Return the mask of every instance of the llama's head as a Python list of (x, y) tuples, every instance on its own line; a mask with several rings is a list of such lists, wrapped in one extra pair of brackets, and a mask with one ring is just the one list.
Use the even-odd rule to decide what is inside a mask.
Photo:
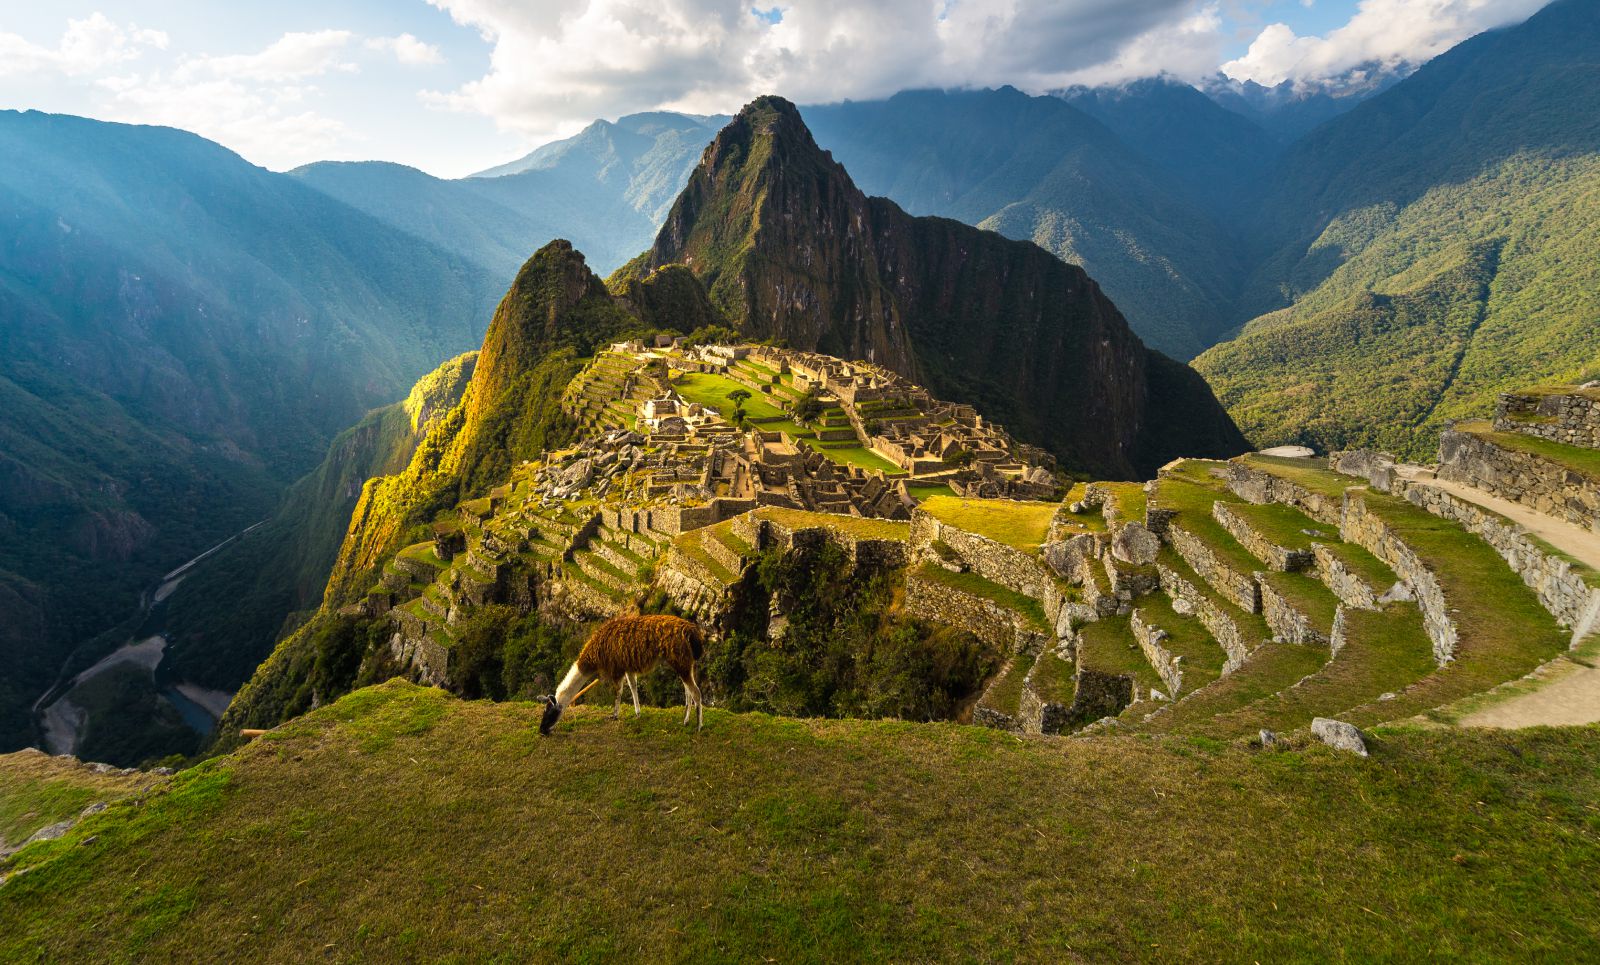
[(562, 714), (562, 707), (554, 695), (546, 695), (546, 706), (539, 727), (541, 735), (547, 736)]

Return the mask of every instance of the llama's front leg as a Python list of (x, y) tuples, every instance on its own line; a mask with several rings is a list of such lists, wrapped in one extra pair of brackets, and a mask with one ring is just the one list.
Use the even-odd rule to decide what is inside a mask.
[(620, 680), (614, 685), (616, 694), (613, 712), (611, 716), (613, 720), (620, 718), (620, 713), (622, 698), (622, 685)]
[(694, 707), (694, 699), (690, 688), (691, 684), (685, 680), (684, 689), (686, 710), (683, 724), (686, 725), (690, 722)]
[(641, 704), (637, 689), (636, 682), (637, 674), (629, 674), (625, 678), (631, 691), (636, 717), (641, 714)]

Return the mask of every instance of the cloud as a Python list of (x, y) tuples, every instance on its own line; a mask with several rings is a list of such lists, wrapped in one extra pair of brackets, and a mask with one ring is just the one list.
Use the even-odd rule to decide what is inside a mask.
[(1383, 69), (1423, 63), (1476, 33), (1526, 19), (1545, 5), (1549, 0), (1361, 0), (1349, 22), (1323, 36), (1299, 36), (1285, 23), (1264, 26), (1242, 57), (1222, 65), (1222, 71), (1236, 81), (1250, 80), (1271, 87), (1290, 79), (1300, 84), (1326, 81), (1374, 66)]
[[(1195, 0), (836, 0), (793, 0), (757, 11), (748, 0), (590, 0), (561, 4), (498, 0), (429, 0), (460, 24), (476, 29), (492, 46), (488, 73), (454, 90), (427, 94), (429, 103), (491, 116), (503, 127), (537, 138), (567, 133), (592, 118), (656, 108), (703, 112), (728, 111), (760, 93), (777, 92), (802, 103), (878, 97), (908, 88), (1010, 84), (1036, 91), (1062, 86), (1091, 69), (1123, 57), (1127, 71), (1156, 57), (1160, 44), (1196, 40), (1195, 30), (1215, 29), (1215, 13), (1197, 12)], [(1212, 40), (1199, 38), (1213, 47), (1206, 70), (1214, 70), (1218, 57)]]
[(264, 82), (292, 81), (333, 71), (354, 72), (358, 69), (355, 64), (343, 61), (341, 57), (353, 36), (348, 30), (323, 30), (314, 32), (289, 32), (259, 52), (252, 54), (195, 57), (185, 59), (174, 73), (179, 82), (206, 77), (217, 77)]
[(341, 121), (321, 115), (308, 104), (320, 93), (314, 78), (331, 73), (350, 73), (359, 69), (345, 57), (355, 35), (342, 29), (287, 33), (257, 52), (244, 54), (186, 56), (170, 69), (98, 78), (95, 85), (107, 99), (107, 113), (122, 121), (178, 127), (219, 142), (256, 161), (282, 167), (316, 159), (348, 141), (353, 134)]
[(170, 38), (164, 32), (140, 28), (132, 23), (123, 27), (97, 12), (84, 19), (69, 19), (64, 34), (55, 49), (33, 43), (18, 35), (0, 31), (0, 76), (53, 70), (73, 77), (96, 72), (138, 58), (148, 49), (166, 49)]
[(443, 64), (444, 58), (438, 46), (426, 43), (409, 33), (403, 33), (394, 37), (383, 37), (367, 39), (365, 45), (368, 49), (391, 52), (398, 62), (407, 66), (423, 66)]

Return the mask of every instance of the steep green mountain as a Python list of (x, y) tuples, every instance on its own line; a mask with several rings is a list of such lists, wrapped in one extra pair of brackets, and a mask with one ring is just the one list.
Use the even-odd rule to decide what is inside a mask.
[(367, 479), (402, 472), (431, 427), (458, 405), (475, 368), (476, 351), (451, 359), (420, 380), (404, 400), (372, 411), (333, 440), (320, 466), (288, 488), (277, 512), (269, 521), (200, 566), (178, 586), (166, 603), (165, 622), (169, 640), (165, 668), (172, 674), (205, 687), (230, 691), (247, 679), (286, 629), (286, 620), (299, 621), (318, 607), (352, 513)]
[(285, 176), (269, 173), (192, 134), (35, 113), (0, 112), (0, 368), (0, 582), (8, 613), (0, 629), (0, 747), (18, 747), (33, 738), (27, 707), (52, 683), (70, 651), (79, 668), (122, 639), (112, 629), (138, 614), (141, 596), (162, 574), (270, 513), (282, 488), (317, 462), (331, 437), (371, 408), (401, 395), (422, 372), (473, 344), (494, 283), (483, 269), (382, 224)]
[(290, 172), (313, 187), (409, 233), (488, 268), (500, 279), (509, 280), (531, 252), (556, 237), (569, 238), (607, 272), (646, 246), (705, 145), (727, 118), (651, 112), (622, 117), (615, 122), (598, 120), (573, 137), (548, 144), (521, 159), (461, 180), (442, 180), (404, 166), (377, 162), (311, 164)]
[(1238, 339), (1213, 348), (1195, 361), (1253, 440), (1264, 444), (1297, 439), (1328, 447), (1380, 441), (1409, 456), (1426, 457), (1441, 423), (1486, 409), (1496, 393), (1532, 380), (1571, 380), (1592, 372), (1600, 355), (1598, 279), (1600, 275), (1600, 57), (1600, 5), (1590, 0), (1560, 0), (1519, 27), (1481, 35), (1444, 54), (1396, 86), (1313, 133), (1287, 153), (1261, 207), (1263, 235), (1283, 240), (1257, 274), (1251, 303), (1267, 308), (1293, 303), (1248, 322)]
[(1179, 454), (1232, 454), (1245, 448), (1243, 440), (1195, 373), (1146, 349), (1088, 274), (1027, 242), (1017, 242), (946, 219), (913, 217), (887, 199), (866, 197), (834, 159), (817, 147), (797, 109), (779, 97), (764, 97), (743, 109), (708, 148), (650, 250), (618, 272), (613, 285), (669, 264), (685, 264), (704, 282), (713, 303), (751, 337), (784, 339), (794, 346), (883, 363), (948, 398), (973, 403), (1024, 439), (1048, 447), (1073, 468), (1115, 477), (1151, 470)]
[[(1059, 96), (1110, 129), (1126, 146), (1157, 166), (1181, 188), (1183, 196), (1201, 204), (1223, 224), (1235, 225), (1248, 211), (1240, 202), (1254, 191), (1282, 147), (1280, 139), (1252, 120), (1222, 106), (1193, 87), (1164, 77), (1144, 79), (1116, 87), (1070, 88)], [(1126, 300), (1113, 294), (1120, 305)]]
[[(1185, 359), (1214, 342), (1228, 327), (1233, 288), (1244, 270), (1236, 255), (1237, 243), (1213, 211), (1227, 206), (1221, 192), (1236, 181), (1208, 179), (1163, 147), (1145, 154), (1160, 138), (1137, 131), (1163, 112), (1201, 111), (1184, 130), (1218, 129), (1203, 142), (1229, 144), (1229, 159), (1215, 165), (1248, 171), (1264, 164), (1271, 144), (1247, 122), (1216, 107), (1196, 93), (1188, 100), (1160, 85), (1133, 96), (1096, 100), (1098, 114), (1134, 137), (1125, 141), (1106, 124), (1059, 97), (1030, 97), (1013, 89), (905, 92), (884, 100), (803, 108), (806, 123), (867, 194), (888, 197), (913, 214), (947, 216), (1037, 244), (1084, 269), (1102, 285), (1143, 340), (1163, 351)], [(1163, 98), (1180, 101), (1175, 105), (1158, 105)]]

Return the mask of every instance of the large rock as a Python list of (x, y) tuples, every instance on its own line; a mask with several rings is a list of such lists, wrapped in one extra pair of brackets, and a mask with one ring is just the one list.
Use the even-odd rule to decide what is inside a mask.
[(1113, 538), (1111, 545), (1112, 556), (1124, 562), (1133, 565), (1149, 565), (1155, 563), (1161, 547), (1160, 539), (1143, 525), (1137, 522), (1129, 522), (1121, 528)]
[(1358, 754), (1364, 758), (1369, 755), (1360, 730), (1353, 725), (1339, 720), (1318, 717), (1313, 720), (1311, 727), (1312, 734), (1333, 748)]

